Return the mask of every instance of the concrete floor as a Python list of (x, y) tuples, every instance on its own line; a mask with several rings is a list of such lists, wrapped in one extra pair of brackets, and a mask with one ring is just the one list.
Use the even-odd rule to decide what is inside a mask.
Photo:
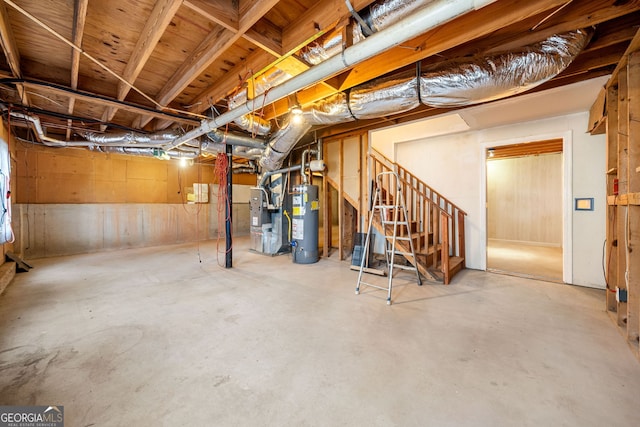
[(640, 426), (640, 365), (605, 312), (603, 291), (467, 270), (458, 275), (450, 286), (425, 283), (422, 287), (398, 279), (392, 307), (386, 306), (384, 292), (368, 289), (358, 296), (353, 293), (357, 273), (335, 259), (323, 259), (316, 265), (293, 265), (287, 256), (269, 258), (247, 252), (247, 239), (238, 239), (234, 255), (234, 269), (220, 269), (215, 258), (215, 243), (201, 244), (199, 249), (193, 244), (34, 260), (35, 270), (18, 275), (0, 298), (0, 404), (64, 404), (68, 426), (178, 425), (221, 426), (250, 425), (485, 426)]
[(487, 245), (487, 269), (503, 272), (523, 275), (542, 280), (562, 282), (563, 278), (563, 253), (561, 247), (556, 247), (536, 245), (532, 245), (501, 240), (489, 239)]

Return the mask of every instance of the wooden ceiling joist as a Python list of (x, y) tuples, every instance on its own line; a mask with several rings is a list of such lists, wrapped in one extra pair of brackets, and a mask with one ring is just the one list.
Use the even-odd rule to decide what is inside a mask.
[[(212, 104), (220, 114), (226, 110), (224, 100), (233, 92), (247, 87), (251, 98), (251, 79), (276, 67), (293, 76), (306, 72), (311, 66), (296, 56), (298, 50), (334, 28), (343, 29), (343, 42), (348, 46), (353, 19), (344, 0), (154, 0), (94, 2), (87, 0), (0, 0), (0, 33), (6, 61), (0, 61), (0, 75), (11, 77), (1, 92), (0, 102), (23, 104), (26, 90), (17, 79), (23, 77), (25, 81), (42, 81), (68, 89), (59, 91), (36, 85), (28, 86), (31, 107), (62, 115), (69, 129), (84, 125), (77, 121), (67, 121), (67, 116), (84, 117), (127, 128), (149, 129), (198, 124)], [(339, 91), (345, 91), (389, 73), (412, 69), (418, 61), (424, 69), (450, 59), (514, 50), (548, 38), (552, 34), (595, 26), (593, 39), (567, 70), (533, 91), (579, 81), (608, 72), (624, 65), (623, 52), (640, 24), (640, 2), (613, 0), (571, 1), (563, 0), (499, 0), (471, 13), (461, 16), (399, 46), (392, 46), (383, 53), (296, 92), (297, 101), (305, 106)], [(357, 125), (372, 126), (374, 122), (392, 122), (434, 114), (435, 109), (421, 108)], [(289, 112), (289, 102), (284, 99), (268, 105), (260, 105), (257, 113), (268, 120)], [(365, 15), (373, 0), (349, 0), (354, 9)], [(69, 94), (74, 91), (88, 96)]]
[[(167, 105), (180, 93), (185, 89), (192, 80), (200, 74), (241, 37), (255, 23), (279, 1), (269, 0), (256, 2), (243, 13), (241, 11), (239, 22), (239, 32), (234, 33), (224, 28), (219, 28), (211, 32), (200, 44), (197, 48), (167, 82), (157, 95), (157, 102), (161, 105)], [(144, 127), (151, 119), (147, 117), (139, 121), (135, 127)]]
[[(185, 0), (184, 5), (204, 17), (217, 24), (222, 26), (235, 33), (239, 32), (239, 17), (237, 2), (230, 0)], [(234, 8), (234, 2), (236, 5)]]
[(199, 120), (195, 118), (189, 118), (176, 114), (167, 113), (147, 107), (139, 106), (112, 99), (106, 97), (88, 93), (84, 94), (58, 85), (45, 85), (34, 82), (23, 82), (24, 87), (41, 93), (59, 95), (76, 98), (76, 100), (82, 100), (92, 104), (104, 107), (109, 107), (118, 108), (133, 113), (160, 119), (170, 118), (177, 122), (187, 124), (198, 124)]
[[(81, 46), (85, 28), (87, 11), (88, 4), (88, 0), (75, 0), (74, 5), (74, 18), (72, 35), (73, 43), (78, 46)], [(81, 55), (78, 50), (71, 48), (72, 53), (71, 74), (71, 89), (77, 90)], [(73, 115), (76, 97), (70, 97), (67, 112), (69, 115)], [(67, 123), (68, 128), (66, 134), (67, 141), (71, 136), (72, 120), (68, 120)]]
[[(143, 29), (125, 69), (122, 78), (132, 85), (135, 81), (144, 67), (160, 39), (181, 5), (181, 1), (173, 0), (158, 0), (155, 5)], [(117, 99), (121, 101), (125, 99), (131, 88), (131, 86), (119, 80), (117, 92)], [(111, 121), (117, 112), (117, 108), (112, 107), (108, 107), (103, 115), (102, 119), (105, 123)]]
[[(20, 55), (15, 40), (9, 19), (5, 3), (0, 0), (0, 40), (9, 66), (14, 77), (22, 78), (22, 75), (20, 63)], [(29, 106), (27, 95), (22, 85), (17, 85), (18, 92), (22, 103)]]

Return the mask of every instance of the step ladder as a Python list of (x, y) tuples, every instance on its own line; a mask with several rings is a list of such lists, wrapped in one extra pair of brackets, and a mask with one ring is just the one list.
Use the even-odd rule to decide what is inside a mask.
[[(387, 305), (391, 305), (391, 297), (394, 274), (394, 269), (414, 271), (418, 285), (423, 285), (417, 267), (417, 263), (409, 220), (399, 177), (396, 172), (387, 171), (378, 173), (375, 182), (375, 193), (369, 216), (369, 223), (361, 260), (355, 293), (359, 295), (361, 284), (387, 291)], [(380, 286), (362, 281), (363, 273), (366, 269), (366, 261), (369, 253), (374, 219), (375, 215), (379, 215), (386, 243), (385, 253), (388, 269), (388, 287)], [(383, 188), (383, 182), (386, 178), (390, 191), (395, 190), (392, 196), (392, 200), (385, 200), (382, 194)], [(395, 264), (395, 258), (397, 254), (405, 256), (410, 262), (409, 266)], [(404, 251), (396, 245), (401, 241), (407, 241), (411, 252)], [(398, 235), (402, 228), (406, 229), (406, 234)]]

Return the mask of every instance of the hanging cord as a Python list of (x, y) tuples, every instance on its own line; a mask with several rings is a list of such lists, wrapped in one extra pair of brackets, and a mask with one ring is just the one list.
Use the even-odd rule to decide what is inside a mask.
[[(607, 289), (608, 289), (615, 294), (616, 290), (611, 288), (609, 284), (609, 277), (611, 266), (611, 260), (614, 246), (612, 242), (614, 241), (610, 242), (611, 247), (608, 258), (607, 263), (607, 265), (605, 277), (605, 281)], [(613, 214), (612, 229), (614, 230), (616, 229), (617, 217), (617, 211), (614, 216)]]
[[(226, 154), (222, 154), (217, 155), (215, 160), (214, 175), (218, 184), (217, 203), (217, 210), (218, 226), (216, 248), (216, 257), (219, 266), (224, 267), (224, 264), (220, 262), (220, 254), (224, 254), (226, 258), (227, 250), (221, 251), (220, 248), (220, 243), (222, 236), (222, 231), (226, 223), (230, 219), (227, 215), (231, 208), (227, 191), (227, 171), (230, 166)], [(225, 132), (225, 138), (224, 142), (226, 145), (226, 132), (228, 128)]]
[(199, 160), (201, 155), (201, 142), (199, 145), (199, 150), (197, 160), (197, 170), (198, 184), (199, 182), (196, 204), (197, 204), (196, 217), (196, 230), (197, 252), (198, 258), (200, 265), (202, 262), (200, 243), (200, 219), (201, 204), (199, 200), (202, 195), (202, 172), (201, 168), (202, 164)]

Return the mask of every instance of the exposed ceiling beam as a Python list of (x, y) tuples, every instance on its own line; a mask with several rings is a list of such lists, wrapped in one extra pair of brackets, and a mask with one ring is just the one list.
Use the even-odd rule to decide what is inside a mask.
[[(8, 63), (14, 77), (22, 78), (22, 74), (20, 64), (20, 56), (13, 33), (6, 6), (4, 2), (0, 1), (0, 41)], [(17, 85), (17, 88), (22, 104), (29, 105), (27, 94), (22, 85)]]
[[(484, 37), (501, 28), (523, 20), (566, 3), (566, 0), (531, 0), (525, 3), (519, 0), (497, 1), (475, 11), (471, 12), (430, 31), (419, 37), (406, 43), (402, 46), (397, 46), (385, 52), (385, 55), (372, 58), (351, 69), (346, 75), (341, 87), (342, 90), (358, 85), (384, 74), (398, 69), (472, 40)], [(459, 31), (462, 27), (466, 31)]]
[[(184, 5), (212, 22), (222, 26), (235, 33), (239, 33), (239, 25), (238, 20), (239, 13), (237, 7), (233, 6), (232, 1), (226, 0), (209, 1), (203, 0), (185, 0)], [(283, 54), (282, 47), (282, 35), (280, 29), (271, 24), (267, 20), (263, 22), (259, 21), (253, 26), (240, 36), (261, 49), (277, 57)]]
[(43, 84), (35, 81), (29, 81), (21, 83), (27, 88), (36, 90), (40, 93), (47, 93), (69, 97), (73, 97), (79, 100), (85, 101), (92, 104), (104, 107), (115, 107), (133, 113), (152, 117), (153, 118), (170, 118), (176, 122), (188, 124), (198, 124), (199, 120), (195, 118), (188, 118), (175, 114), (167, 113), (147, 107), (137, 105), (133, 104), (94, 94), (78, 92), (60, 85), (56, 85), (48, 83)]
[[(158, 93), (157, 102), (161, 105), (167, 105), (188, 86), (190, 82), (198, 76), (230, 47), (266, 13), (276, 4), (279, 0), (262, 0), (246, 5), (244, 12), (240, 8), (239, 28), (238, 32), (234, 33), (222, 27), (213, 30), (184, 62)], [(147, 118), (135, 123), (133, 127), (144, 127), (151, 119)]]
[(627, 66), (628, 62), (628, 56), (632, 53), (640, 50), (640, 29), (638, 31), (630, 43), (618, 64), (612, 74), (612, 77), (607, 84), (607, 88), (617, 83), (618, 73)]
[[(492, 35), (492, 40), (500, 50), (509, 50), (541, 41), (553, 35), (582, 28), (586, 28), (630, 14), (635, 17), (635, 25), (640, 24), (637, 14), (633, 14), (638, 8), (637, 1), (632, 1), (622, 4), (616, 0), (592, 0), (580, 2), (574, 1), (560, 13), (546, 20), (543, 25), (538, 26), (534, 32), (530, 30), (542, 20), (545, 14), (530, 17), (522, 22), (523, 26), (512, 26), (501, 29)], [(625, 21), (629, 26), (632, 22)]]
[[(283, 31), (283, 51), (288, 52), (299, 46), (303, 41), (307, 40), (315, 34), (329, 29), (337, 25), (340, 21), (345, 20), (345, 25), (347, 19), (351, 16), (344, 0), (324, 0), (322, 1), (317, 1), (315, 5), (306, 12), (297, 20), (286, 27)], [(350, 0), (354, 9), (359, 11), (375, 1), (373, 0)]]
[[(144, 67), (163, 34), (182, 4), (182, 0), (157, 0), (157, 1), (147, 20), (129, 60), (122, 75), (123, 79), (131, 84), (135, 81)], [(124, 100), (132, 87), (119, 80), (117, 91), (117, 100)], [(102, 117), (102, 122), (110, 122), (117, 112), (117, 108), (112, 107), (108, 107)]]
[(261, 49), (271, 54), (275, 57), (278, 57), (284, 54), (282, 44), (282, 31), (277, 27), (264, 20), (257, 23), (244, 34), (243, 38), (247, 40)]
[(201, 112), (206, 110), (235, 89), (240, 87), (244, 84), (247, 77), (264, 68), (273, 61), (273, 56), (266, 52), (261, 50), (257, 50), (248, 57), (243, 62), (239, 63), (226, 73), (225, 76), (214, 85), (208, 88), (196, 97), (191, 104), (194, 105), (197, 110)]
[[(450, 49), (462, 43), (481, 38), (493, 33), (503, 27), (526, 19), (563, 4), (567, 0), (533, 0), (524, 4), (519, 0), (509, 0), (496, 2), (473, 12), (464, 15), (433, 30), (407, 43), (403, 46), (395, 47), (387, 51), (382, 55), (363, 62), (337, 78), (340, 82), (338, 90), (345, 90), (428, 57)], [(316, 101), (333, 93), (324, 88), (319, 88), (315, 86), (300, 91), (297, 95), (300, 102), (304, 104)], [(281, 101), (276, 109), (278, 115), (286, 112), (286, 108)], [(459, 28), (466, 28), (470, 31), (460, 31)]]
[[(88, 3), (88, 0), (75, 0), (74, 5), (74, 21), (72, 34), (73, 44), (77, 46), (81, 46), (84, 33)], [(71, 88), (75, 91), (78, 87), (78, 83), (80, 60), (81, 55), (78, 50), (71, 48), (72, 59), (71, 66)], [(70, 96), (67, 112), (70, 116), (73, 114), (75, 106), (75, 98)], [(67, 123), (68, 128), (66, 134), (66, 139), (69, 140), (71, 136), (72, 120), (68, 120)]]
[(224, 27), (233, 32), (239, 32), (239, 20), (238, 7), (233, 5), (238, 3), (233, 0), (185, 0), (184, 5), (207, 19)]
[(589, 44), (582, 52), (585, 53), (594, 50), (602, 49), (623, 42), (627, 42), (631, 40), (637, 32), (640, 25), (640, 12), (600, 24), (597, 28), (596, 33), (594, 37)]

